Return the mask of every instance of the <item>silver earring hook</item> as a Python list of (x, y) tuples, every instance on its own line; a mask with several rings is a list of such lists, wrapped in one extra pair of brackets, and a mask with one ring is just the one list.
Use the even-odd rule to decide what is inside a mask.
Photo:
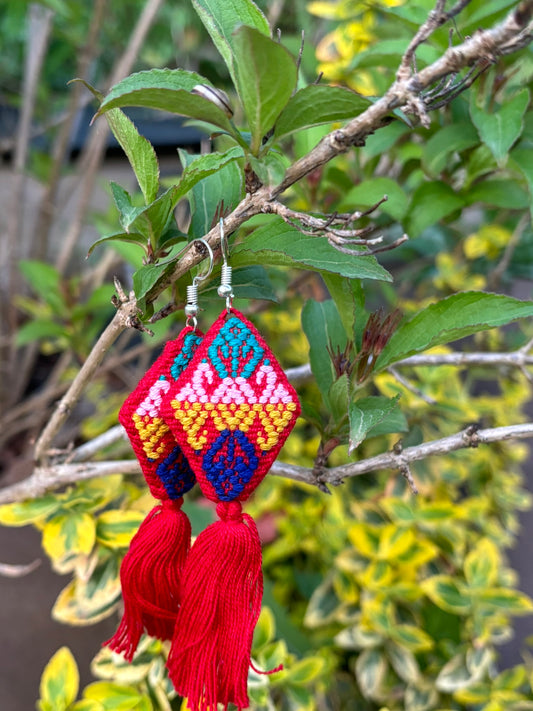
[(191, 326), (195, 331), (197, 327), (197, 315), (199, 310), (198, 301), (198, 284), (202, 281), (209, 277), (213, 269), (214, 259), (213, 251), (207, 241), (203, 239), (197, 239), (192, 241), (191, 245), (197, 242), (201, 242), (208, 251), (209, 259), (209, 265), (207, 271), (203, 274), (197, 274), (193, 279), (192, 284), (187, 286), (187, 303), (184, 310), (187, 318), (186, 323), (187, 326)]
[(220, 218), (219, 227), (220, 225), (220, 239), (223, 262), (221, 270), (221, 282), (217, 290), (219, 296), (226, 299), (226, 307), (228, 312), (230, 312), (234, 295), (232, 285), (232, 267), (228, 264), (229, 252), (229, 245), (226, 237), (224, 233), (223, 218)]

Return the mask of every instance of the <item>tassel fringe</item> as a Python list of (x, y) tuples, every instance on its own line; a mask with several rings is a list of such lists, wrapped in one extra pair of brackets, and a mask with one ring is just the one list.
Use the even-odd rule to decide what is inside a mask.
[(192, 547), (184, 571), (182, 598), (168, 662), (169, 675), (178, 693), (187, 698), (190, 711), (216, 711), (218, 702), (227, 709), (229, 703), (234, 703), (239, 710), (248, 707), (247, 681), (254, 627), (259, 616), (263, 589), (261, 544), (255, 523), (249, 515), (243, 514), (240, 502), (227, 502), (217, 504), (217, 514), (221, 520), (212, 524), (199, 535)]

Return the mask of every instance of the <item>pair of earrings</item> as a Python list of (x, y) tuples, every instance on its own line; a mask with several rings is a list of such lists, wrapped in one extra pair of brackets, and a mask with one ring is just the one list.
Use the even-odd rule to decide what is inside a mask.
[[(248, 707), (247, 682), (253, 632), (260, 611), (263, 585), (260, 541), (254, 521), (241, 507), (267, 473), (301, 412), (298, 398), (268, 346), (250, 321), (232, 306), (231, 273), (221, 219), (222, 277), (218, 292), (226, 301), (226, 307), (205, 335), (196, 328), (198, 276), (188, 288), (187, 323), (177, 339), (170, 341), (120, 410), (119, 419), (127, 432), (151, 492), (161, 503), (150, 512), (135, 535), (120, 570), (125, 612), (115, 635), (105, 644), (131, 661), (143, 632), (172, 642), (167, 667), (176, 690), (188, 700), (190, 711), (216, 711), (218, 703), (233, 703), (240, 709)], [(184, 494), (198, 482), (204, 496), (217, 504), (218, 520), (199, 534), (191, 548), (191, 525), (181, 508)]]

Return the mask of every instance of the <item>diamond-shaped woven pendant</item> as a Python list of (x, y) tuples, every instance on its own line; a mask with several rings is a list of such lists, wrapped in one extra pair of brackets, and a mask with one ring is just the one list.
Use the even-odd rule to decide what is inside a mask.
[(162, 399), (189, 363), (202, 339), (202, 334), (189, 327), (184, 327), (177, 339), (167, 342), (162, 353), (143, 377), (133, 392), (128, 396), (119, 413), (119, 421), (125, 428), (153, 496), (160, 499), (177, 499), (194, 486), (195, 481), (194, 476), (176, 441), (175, 437), (163, 419), (161, 409)]
[(207, 333), (187, 368), (164, 396), (161, 409), (164, 418), (189, 461), (204, 495), (217, 503), (218, 520), (201, 532), (193, 544), (184, 569), (182, 595), (167, 665), (170, 677), (178, 693), (186, 698), (190, 711), (216, 711), (220, 703), (226, 710), (231, 702), (240, 710), (248, 706), (247, 681), (253, 633), (260, 612), (263, 587), (260, 540), (253, 518), (242, 511), (241, 502), (247, 499), (266, 474), (295, 423), (300, 411), (297, 395), (265, 342), (253, 325), (237, 310), (223, 312)]
[(176, 339), (167, 343), (163, 351), (126, 400), (119, 413), (119, 420), (126, 430), (151, 492), (161, 503), (149, 513), (133, 538), (121, 566), (120, 574), (124, 606), (124, 613), (116, 633), (106, 644), (131, 661), (143, 632), (162, 639), (170, 639), (173, 634), (181, 590), (181, 576), (190, 547), (191, 529), (187, 516), (181, 511), (182, 495), (195, 485), (194, 474), (168, 426), (162, 418), (160, 409), (163, 396), (187, 366), (201, 340), (202, 334), (186, 326)]
[(161, 411), (165, 420), (188, 460), (206, 497), (214, 501), (246, 500), (268, 471), (293, 427), (300, 412), (297, 395), (271, 351), (252, 323), (234, 308), (229, 313), (223, 312), (207, 333), (184, 373), (164, 396)]

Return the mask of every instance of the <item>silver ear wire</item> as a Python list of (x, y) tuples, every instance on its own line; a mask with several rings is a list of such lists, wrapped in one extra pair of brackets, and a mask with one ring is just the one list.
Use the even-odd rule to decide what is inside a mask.
[(193, 279), (192, 284), (188, 285), (186, 290), (187, 296), (187, 302), (184, 311), (187, 318), (186, 323), (187, 326), (192, 326), (196, 331), (197, 325), (197, 315), (199, 310), (198, 301), (198, 284), (207, 278), (211, 273), (213, 268), (214, 260), (213, 252), (209, 244), (203, 239), (196, 239), (191, 244), (195, 242), (201, 242), (207, 250), (209, 255), (209, 264), (207, 272), (196, 275)]
[(226, 307), (229, 313), (231, 309), (234, 296), (232, 285), (232, 267), (228, 264), (229, 246), (224, 231), (223, 222), (223, 218), (220, 218), (220, 235), (221, 249), (223, 260), (221, 271), (221, 282), (217, 290), (219, 296), (226, 299)]

